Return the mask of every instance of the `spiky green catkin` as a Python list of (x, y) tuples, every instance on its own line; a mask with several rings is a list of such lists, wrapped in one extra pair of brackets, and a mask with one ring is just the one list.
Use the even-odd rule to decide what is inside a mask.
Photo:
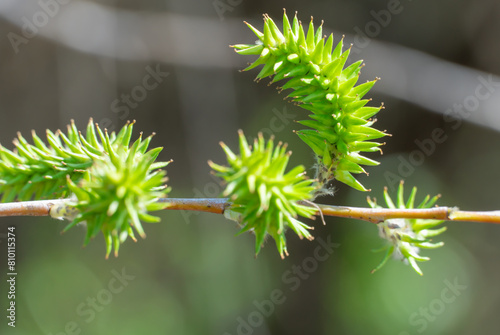
[[(431, 249), (443, 246), (444, 242), (432, 243), (430, 238), (444, 232), (447, 227), (443, 227), (436, 229), (432, 229), (445, 221), (439, 220), (409, 219), (390, 219), (378, 224), (379, 232), (379, 236), (387, 242), (385, 246), (378, 251), (386, 250), (386, 255), (382, 261), (372, 272), (376, 271), (382, 267), (391, 256), (404, 261), (408, 264), (419, 274), (423, 274), (416, 261), (428, 261), (429, 257), (424, 257), (419, 254), (420, 249)], [(416, 207), (414, 203), (417, 189), (414, 187), (407, 201), (404, 201), (404, 191), (403, 182), (401, 182), (398, 189), (396, 203), (394, 203), (385, 188), (384, 193), (384, 197), (387, 207), (393, 209), (398, 208), (402, 209), (425, 208), (431, 208), (439, 198), (439, 195), (432, 197), (426, 196), (422, 202)], [(377, 204), (375, 199), (368, 198), (369, 205), (373, 208), (382, 208)]]
[[(32, 133), (33, 144), (31, 144), (18, 132), (18, 138), (14, 140), (15, 148), (13, 152), (0, 145), (0, 193), (2, 197), (1, 202), (8, 202), (16, 200), (23, 201), (33, 199), (56, 198), (68, 197), (69, 193), (65, 176), (69, 176), (72, 181), (79, 181), (95, 160), (100, 160), (108, 156), (119, 147), (128, 148), (132, 133), (133, 123), (129, 123), (122, 128), (118, 134), (104, 132), (90, 120), (84, 137), (77, 129), (73, 121), (68, 125), (66, 134), (60, 131), (53, 133), (50, 129), (46, 131), (47, 144), (42, 141), (33, 130)], [(143, 141), (143, 145), (147, 147), (150, 138)]]
[(167, 165), (168, 162), (154, 162), (162, 148), (147, 150), (152, 136), (142, 139), (142, 135), (130, 146), (133, 127), (133, 123), (127, 123), (118, 133), (103, 131), (90, 119), (84, 137), (72, 121), (66, 133), (47, 130), (47, 145), (32, 131), (33, 144), (28, 143), (20, 133), (14, 142), (16, 149), (12, 151), (0, 146), (0, 191), (3, 202), (16, 200), (23, 201), (33, 199), (37, 200), (45, 198), (66, 198), (73, 194), (75, 199), (60, 207), (51, 209), (51, 216), (72, 221), (64, 231), (85, 220), (87, 227), (86, 244), (102, 230), (107, 246), (107, 257), (113, 248), (117, 255), (119, 246), (129, 235), (135, 240), (132, 227), (142, 236), (145, 236), (140, 221), (155, 222), (160, 220), (147, 212), (163, 208), (167, 205), (154, 202), (161, 197), (166, 197), (168, 190), (163, 184), (166, 180), (164, 171), (158, 169)]
[(360, 152), (369, 152), (380, 151), (380, 143), (371, 141), (387, 135), (371, 127), (375, 121), (371, 119), (382, 107), (367, 107), (368, 99), (362, 99), (374, 84), (376, 80), (355, 86), (363, 61), (357, 61), (344, 69), (350, 50), (343, 51), (343, 43), (342, 39), (333, 50), (333, 35), (322, 37), (322, 25), (315, 32), (312, 19), (306, 34), (296, 15), (291, 25), (285, 12), (283, 19), (283, 33), (269, 16), (264, 15), (264, 28), (263, 33), (246, 23), (259, 39), (259, 45), (240, 44), (232, 46), (237, 53), (245, 55), (259, 55), (258, 59), (244, 70), (250, 70), (259, 65), (263, 66), (256, 80), (271, 76), (273, 83), (281, 80), (288, 79), (281, 89), (293, 89), (287, 96), (302, 107), (311, 112), (310, 119), (298, 122), (313, 129), (297, 131), (297, 135), (313, 150), (317, 157), (317, 177), (324, 193), (328, 193), (327, 186), (331, 180), (336, 179), (358, 190), (366, 191), (366, 188), (351, 174), (366, 173), (360, 165), (378, 165), (378, 162), (360, 155)]
[(77, 199), (72, 205), (78, 212), (73, 221), (66, 227), (64, 232), (80, 222), (86, 222), (87, 232), (84, 242), (84, 246), (101, 231), (104, 235), (107, 247), (106, 252), (106, 258), (113, 249), (117, 257), (120, 245), (130, 236), (135, 242), (134, 229), (143, 239), (145, 235), (141, 222), (159, 222), (160, 218), (149, 214), (149, 212), (166, 208), (166, 204), (156, 202), (160, 198), (164, 198), (169, 191), (164, 184), (166, 182), (165, 171), (152, 169), (153, 164), (162, 148), (155, 148), (145, 153), (145, 148), (139, 148), (142, 139), (138, 139), (128, 152), (122, 148), (117, 150), (115, 159), (108, 158), (96, 162), (90, 169), (88, 174), (77, 185), (68, 178), (68, 186)]
[(256, 254), (258, 254), (266, 236), (271, 235), (275, 241), (281, 257), (288, 255), (286, 245), (285, 230), (288, 226), (301, 238), (313, 239), (308, 230), (312, 228), (297, 219), (299, 215), (309, 218), (316, 212), (315, 208), (303, 205), (299, 201), (308, 200), (312, 198), (315, 188), (313, 180), (305, 178), (305, 170), (303, 166), (298, 166), (289, 171), (285, 172), (291, 154), (281, 142), (275, 146), (272, 138), (266, 142), (261, 133), (250, 147), (242, 131), (239, 131), (239, 138), (240, 154), (236, 156), (223, 142), (221, 145), (226, 154), (229, 166), (222, 166), (209, 161), (211, 167), (227, 184), (223, 193), (224, 196), (230, 197), (232, 204), (224, 213), (226, 217), (239, 221), (243, 226), (240, 232), (253, 231), (256, 236)]

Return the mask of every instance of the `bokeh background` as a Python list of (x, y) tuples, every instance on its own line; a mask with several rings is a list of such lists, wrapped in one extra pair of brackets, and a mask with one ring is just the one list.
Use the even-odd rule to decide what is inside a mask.
[[(216, 197), (222, 190), (217, 180), (210, 176), (207, 160), (223, 163), (219, 140), (235, 147), (239, 127), (249, 136), (272, 132), (293, 149), (292, 164), (313, 165), (313, 156), (292, 132), (306, 112), (288, 103), (271, 87), (253, 82), (256, 73), (238, 73), (252, 57), (237, 56), (227, 45), (254, 42), (256, 38), (242, 23), (243, 19), (260, 28), (264, 12), (280, 22), (283, 6), (292, 15), (296, 10), (304, 23), (312, 16), (317, 24), (324, 20), (324, 31), (353, 44), (350, 61), (366, 60), (360, 81), (381, 77), (370, 94), (374, 105), (385, 104), (376, 126), (391, 133), (377, 167), (369, 168), (370, 176), (360, 179), (380, 199), (385, 184), (393, 191), (399, 179), (404, 179), (407, 190), (417, 184), (419, 200), (426, 194), (443, 194), (440, 204), (475, 210), (498, 210), (500, 154), (499, 144), (500, 2), (493, 0), (396, 1), (354, 0), (307, 1), (193, 0), (93, 0), (0, 0), (0, 143), (10, 148), (18, 130), (28, 137), (32, 128), (42, 135), (45, 129), (63, 128), (72, 119), (83, 129), (90, 117), (109, 129), (118, 129), (128, 120), (137, 119), (136, 134), (156, 132), (152, 145), (165, 147), (160, 159), (175, 159), (168, 169), (172, 197)], [(389, 262), (380, 272), (369, 274), (383, 256), (369, 251), (382, 245), (375, 226), (360, 221), (328, 218), (326, 227), (316, 223), (315, 235), (336, 244), (329, 255), (319, 241), (301, 241), (289, 233), (289, 257), (281, 261), (271, 240), (254, 259), (254, 238), (250, 234), (234, 237), (239, 228), (219, 215), (168, 211), (161, 213), (162, 223), (146, 225), (147, 239), (123, 244), (119, 258), (104, 260), (104, 242), (100, 236), (83, 249), (84, 228), (78, 227), (61, 236), (65, 223), (45, 218), (3, 218), (0, 222), (0, 278), (1, 334), (427, 334), (499, 334), (500, 227), (477, 223), (449, 223), (444, 248), (424, 252), (433, 259), (422, 265), (423, 278), (399, 261)], [(17, 254), (16, 329), (6, 326), (6, 228), (16, 226)], [(366, 207), (366, 195), (340, 184), (334, 197), (321, 202)], [(435, 129), (442, 129), (439, 142), (431, 141)], [(156, 81), (143, 82), (154, 71)], [(322, 253), (321, 261), (314, 259), (318, 247)]]

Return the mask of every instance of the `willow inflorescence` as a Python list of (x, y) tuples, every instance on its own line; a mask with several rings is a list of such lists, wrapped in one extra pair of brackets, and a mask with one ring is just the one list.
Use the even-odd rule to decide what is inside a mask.
[(210, 161), (210, 165), (217, 175), (225, 181), (226, 185), (223, 195), (230, 198), (232, 205), (225, 213), (226, 217), (233, 219), (244, 225), (240, 232), (253, 231), (256, 236), (255, 252), (258, 254), (266, 236), (270, 235), (275, 241), (279, 252), (282, 258), (287, 254), (285, 231), (287, 227), (292, 229), (300, 238), (313, 239), (308, 230), (313, 228), (298, 220), (298, 215), (311, 219), (316, 210), (299, 202), (311, 199), (315, 188), (313, 181), (305, 176), (305, 168), (300, 165), (286, 172), (291, 152), (287, 150), (287, 144), (278, 143), (275, 147), (273, 138), (266, 141), (261, 133), (253, 142), (253, 146), (249, 145), (242, 131), (239, 131), (239, 145), (240, 153), (236, 154), (222, 142), (221, 145), (226, 154), (228, 166), (216, 164)]
[(387, 134), (371, 127), (376, 120), (371, 119), (382, 107), (370, 107), (365, 105), (370, 101), (363, 98), (377, 80), (355, 86), (362, 66), (362, 61), (358, 61), (344, 68), (351, 49), (343, 50), (343, 39), (334, 48), (333, 35), (324, 38), (321, 25), (315, 30), (312, 18), (307, 33), (296, 15), (291, 24), (285, 12), (283, 19), (283, 31), (281, 32), (273, 20), (265, 14), (263, 33), (246, 23), (259, 39), (256, 44), (237, 44), (233, 46), (236, 52), (243, 55), (259, 55), (258, 59), (245, 69), (245, 71), (263, 65), (257, 76), (257, 80), (267, 77), (272, 77), (271, 83), (287, 80), (280, 90), (292, 89), (287, 97), (311, 113), (308, 119), (297, 122), (312, 129), (298, 130), (297, 135), (313, 150), (317, 158), (317, 177), (320, 187), (319, 193), (328, 193), (328, 184), (333, 180), (338, 180), (358, 190), (367, 190), (352, 174), (366, 173), (361, 165), (378, 165), (378, 162), (364, 156), (359, 153), (380, 151), (381, 143), (372, 141)]
[[(401, 219), (390, 219), (378, 224), (379, 236), (385, 241), (385, 245), (377, 251), (386, 251), (385, 256), (379, 266), (372, 271), (375, 271), (381, 268), (391, 256), (408, 264), (419, 274), (423, 274), (417, 262), (428, 261), (428, 257), (420, 255), (420, 249), (432, 249), (444, 246), (443, 242), (434, 243), (431, 238), (440, 234), (446, 231), (446, 227), (435, 228), (444, 222), (440, 220)], [(430, 197), (428, 194), (421, 203), (415, 206), (415, 199), (417, 188), (413, 187), (409, 197), (405, 202), (404, 197), (404, 187), (402, 181), (398, 188), (396, 204), (388, 194), (387, 187), (384, 191), (384, 199), (388, 208), (412, 209), (417, 208), (421, 209), (430, 208), (434, 205), (439, 198), (439, 196)], [(369, 205), (373, 208), (382, 208), (377, 203), (375, 199), (368, 198)]]
[(130, 235), (134, 240), (133, 227), (141, 236), (145, 235), (140, 221), (154, 222), (160, 220), (147, 212), (164, 208), (165, 204), (156, 203), (156, 200), (167, 195), (165, 171), (159, 170), (169, 162), (154, 162), (162, 148), (148, 149), (152, 136), (142, 139), (142, 135), (131, 145), (133, 123), (126, 124), (118, 133), (103, 131), (90, 119), (84, 136), (76, 127), (73, 121), (68, 125), (66, 134), (61, 131), (54, 132), (47, 130), (46, 134), (47, 144), (33, 131), (31, 145), (20, 133), (14, 142), (15, 150), (11, 151), (0, 145), (0, 192), (3, 202), (16, 200), (20, 201), (50, 198), (71, 198), (64, 206), (51, 210), (51, 216), (72, 221), (64, 231), (80, 222), (86, 222), (87, 232), (84, 245), (101, 231), (105, 238), (108, 256), (114, 246), (116, 255), (120, 244)]

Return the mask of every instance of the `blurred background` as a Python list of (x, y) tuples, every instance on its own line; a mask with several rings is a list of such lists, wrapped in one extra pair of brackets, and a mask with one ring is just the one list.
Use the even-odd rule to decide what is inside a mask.
[[(296, 10), (304, 23), (312, 16), (317, 25), (324, 19), (324, 31), (353, 44), (350, 61), (365, 60), (360, 82), (382, 77), (369, 94), (373, 106), (385, 103), (376, 126), (394, 135), (386, 140), (383, 156), (373, 155), (382, 165), (368, 169), (370, 176), (359, 177), (372, 196), (381, 198), (384, 185), (392, 192), (403, 178), (407, 189), (418, 185), (417, 201), (427, 194), (443, 194), (440, 204), (472, 210), (499, 210), (500, 118), (498, 107), (500, 100), (500, 2), (492, 0), (397, 1), (353, 0), (308, 1), (190, 0), (92, 0), (0, 0), (0, 143), (9, 148), (18, 130), (28, 137), (31, 130), (62, 129), (73, 119), (83, 129), (90, 117), (107, 129), (118, 129), (128, 120), (137, 119), (135, 132), (157, 133), (151, 145), (164, 147), (161, 160), (175, 160), (168, 168), (172, 197), (216, 197), (223, 189), (211, 175), (206, 161), (225, 162), (219, 140), (234, 148), (240, 127), (250, 137), (273, 133), (293, 150), (292, 164), (313, 165), (312, 153), (291, 131), (297, 128), (293, 120), (305, 117), (305, 111), (288, 103), (263, 81), (259, 85), (252, 80), (258, 72), (238, 73), (253, 57), (237, 56), (227, 45), (253, 42), (257, 39), (242, 21), (246, 20), (261, 30), (263, 12), (281, 22), (283, 6), (291, 16)], [(353, 220), (328, 218), (326, 227), (316, 222), (315, 241), (306, 242), (289, 233), (289, 257), (281, 261), (273, 241), (268, 241), (258, 257), (254, 258), (254, 237), (250, 234), (234, 237), (239, 228), (219, 215), (168, 211), (161, 213), (162, 223), (145, 225), (147, 239), (123, 244), (119, 258), (104, 260), (104, 242), (101, 235), (83, 249), (84, 228), (78, 227), (61, 236), (65, 223), (45, 218), (3, 218), (0, 222), (1, 273), (0, 278), (1, 334), (395, 334), (498, 334), (500, 227), (476, 223), (449, 223), (443, 248), (422, 252), (433, 260), (422, 265), (423, 278), (400, 261), (389, 262), (380, 272), (369, 274), (384, 255), (370, 252), (381, 245), (375, 225)], [(16, 226), (17, 259), (16, 329), (7, 326), (6, 228)], [(341, 205), (366, 206), (366, 195), (338, 183), (335, 197), (320, 202)]]

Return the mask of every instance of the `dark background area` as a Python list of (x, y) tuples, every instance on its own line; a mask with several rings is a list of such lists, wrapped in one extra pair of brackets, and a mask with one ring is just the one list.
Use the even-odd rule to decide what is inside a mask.
[[(277, 139), (288, 143), (293, 152), (291, 164), (313, 165), (313, 155), (292, 131), (298, 127), (291, 121), (305, 117), (305, 111), (286, 102), (265, 80), (258, 84), (253, 81), (257, 72), (237, 72), (255, 57), (238, 56), (227, 45), (253, 42), (257, 39), (241, 21), (246, 20), (261, 30), (263, 13), (268, 13), (280, 26), (283, 6), (291, 16), (296, 11), (305, 24), (312, 15), (316, 24), (324, 20), (324, 33), (334, 32), (337, 42), (344, 33), (346, 44), (354, 43), (349, 62), (366, 60), (360, 81), (382, 77), (369, 94), (373, 107), (385, 102), (375, 127), (390, 132), (383, 156), (373, 155), (382, 165), (368, 168), (370, 175), (359, 178), (379, 200), (386, 184), (392, 192), (400, 179), (404, 179), (407, 193), (416, 184), (418, 201), (428, 194), (443, 194), (439, 204), (473, 210), (499, 210), (499, 86), (491, 84), (488, 98), (478, 99), (475, 89), (485, 81), (500, 82), (500, 3), (496, 1), (297, 1), (158, 1), (32, 1), (0, 0), (0, 144), (10, 148), (18, 130), (28, 138), (31, 130), (64, 129), (71, 119), (83, 130), (90, 117), (109, 129), (118, 129), (128, 120), (136, 119), (135, 134), (157, 132), (151, 145), (165, 147), (159, 159), (175, 161), (167, 168), (172, 197), (217, 197), (223, 189), (211, 175), (207, 160), (224, 163), (224, 155), (218, 144), (220, 140), (235, 148), (238, 128), (250, 137), (273, 130)], [(326, 227), (315, 221), (315, 242), (301, 241), (293, 234), (287, 234), (290, 256), (281, 260), (271, 239), (255, 259), (253, 237), (250, 233), (235, 237), (239, 227), (219, 215), (164, 211), (161, 223), (145, 225), (147, 239), (123, 244), (118, 258), (104, 259), (104, 242), (101, 235), (83, 249), (84, 227), (77, 227), (60, 236), (65, 223), (47, 218), (3, 218), (0, 222), (0, 234), (16, 226), (17, 250), (16, 329), (6, 326), (6, 238), (0, 236), (1, 334), (478, 334), (498, 334), (500, 229), (493, 225), (477, 223), (450, 223), (442, 239), (446, 246), (422, 252), (433, 259), (422, 265), (423, 278), (401, 262), (392, 261), (376, 274), (369, 274), (383, 256), (369, 251), (381, 245), (375, 225), (353, 220), (327, 218)], [(335, 197), (319, 201), (339, 205), (366, 206), (366, 195), (338, 183)], [(140, 92), (146, 75), (155, 70), (163, 73), (156, 87), (127, 106), (122, 96)], [(314, 258), (317, 247), (325, 252), (320, 240), (337, 244), (331, 255), (321, 262)], [(449, 119), (450, 108), (477, 101), (460, 119)], [(423, 149), (418, 143), (429, 143), (435, 128), (443, 129), (442, 143), (433, 142)]]

